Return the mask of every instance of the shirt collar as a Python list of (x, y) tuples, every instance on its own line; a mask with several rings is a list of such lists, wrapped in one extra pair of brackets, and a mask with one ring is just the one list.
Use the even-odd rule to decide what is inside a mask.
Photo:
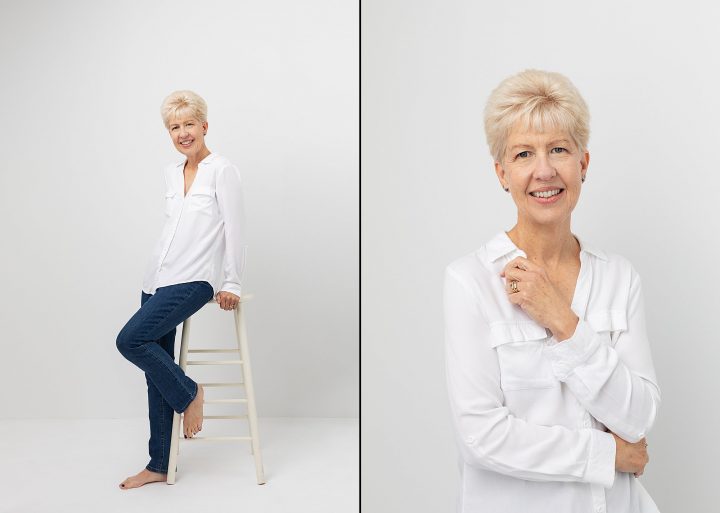
[[(203, 160), (201, 160), (199, 164), (209, 164), (215, 159), (217, 155), (214, 153), (210, 153), (210, 154), (206, 156)], [(185, 164), (187, 159), (182, 160), (176, 164), (176, 167), (178, 167), (182, 168)]]
[[(494, 236), (484, 247), (488, 263), (493, 263), (502, 257), (512, 253), (525, 254), (512, 242), (507, 233), (503, 231)], [(593, 248), (585, 243), (581, 238), (575, 235), (580, 245), (581, 252), (588, 253), (602, 260), (607, 260), (607, 256), (603, 251)]]

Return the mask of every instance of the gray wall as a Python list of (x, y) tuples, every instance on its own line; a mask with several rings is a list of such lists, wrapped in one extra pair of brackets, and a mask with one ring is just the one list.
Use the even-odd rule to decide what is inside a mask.
[[(143, 269), (162, 226), (164, 186), (162, 167), (167, 163), (181, 160), (161, 122), (158, 106), (170, 91), (187, 87), (201, 94), (209, 104), (208, 148), (236, 162), (244, 177), (249, 250), (245, 289), (256, 294), (246, 311), (260, 416), (356, 417), (358, 413), (358, 163), (358, 9), (354, 2), (325, 0), (208, 1), (61, 1), (0, 2), (0, 117), (3, 127), (0, 139), (0, 216), (2, 227), (0, 327), (2, 418), (61, 417), (122, 417), (146, 415), (146, 386), (142, 373), (116, 352), (115, 335), (139, 306)], [(231, 315), (217, 310), (203, 311), (194, 327), (197, 345), (233, 344)]]
[(720, 421), (716, 400), (720, 387), (715, 380), (720, 353), (716, 328), (720, 277), (716, 270), (720, 216), (717, 212), (720, 97), (717, 92), (718, 7), (706, 3), (604, 2), (506, 2), (369, 0), (363, 4), (362, 245), (362, 364), (363, 510), (370, 513), (405, 511), (432, 513), (453, 511), (459, 483), (443, 370), (442, 279), (445, 266), (515, 223), (515, 207), (496, 181), (482, 126), (482, 109), (491, 90), (506, 76), (530, 67), (559, 71), (574, 81), (589, 104), (591, 115), (590, 170), (574, 217), (573, 230), (595, 246), (628, 256), (643, 277), (648, 327), (663, 398), (660, 416), (648, 438), (651, 459), (642, 480), (662, 511), (708, 511), (720, 499), (715, 466), (720, 450), (715, 442)]

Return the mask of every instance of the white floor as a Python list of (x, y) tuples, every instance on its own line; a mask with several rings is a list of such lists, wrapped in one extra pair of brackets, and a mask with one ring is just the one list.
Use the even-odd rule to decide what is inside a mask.
[[(149, 429), (146, 419), (72, 420), (0, 420), (0, 513), (139, 513), (232, 512), (255, 513), (351, 513), (359, 511), (359, 432), (357, 419), (316, 419), (260, 418), (261, 446), (267, 483), (261, 487), (256, 484), (253, 460), (247, 442), (181, 441), (176, 484), (154, 483), (133, 490), (122, 490), (117, 486), (124, 478), (141, 470), (148, 463), (147, 444)], [(213, 435), (212, 429), (205, 422), (202, 434)]]

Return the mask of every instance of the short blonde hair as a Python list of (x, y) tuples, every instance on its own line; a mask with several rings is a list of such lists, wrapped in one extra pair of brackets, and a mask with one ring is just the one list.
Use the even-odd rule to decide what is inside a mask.
[(194, 92), (189, 90), (180, 90), (173, 92), (164, 99), (161, 106), (161, 115), (166, 128), (169, 128), (169, 124), (171, 119), (188, 113), (202, 123), (207, 122), (207, 105), (203, 98)]
[(516, 124), (525, 129), (540, 132), (556, 129), (566, 131), (572, 138), (582, 153), (586, 150), (589, 137), (589, 112), (586, 104), (579, 92), (569, 79), (558, 73), (531, 69), (523, 71), (502, 81), (491, 94), (487, 102), (484, 115), (484, 123), (487, 141), (491, 153), (496, 162), (501, 162), (506, 149), (507, 137)]

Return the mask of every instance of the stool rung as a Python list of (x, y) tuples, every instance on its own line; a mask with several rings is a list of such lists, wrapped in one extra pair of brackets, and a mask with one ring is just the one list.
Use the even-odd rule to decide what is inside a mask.
[(220, 415), (206, 415), (208, 416), (203, 416), (203, 419), (246, 419), (249, 418), (245, 415), (226, 415), (228, 416)]
[(199, 383), (204, 387), (223, 387), (240, 386), (244, 386), (244, 382), (214, 382), (212, 383)]
[(244, 362), (241, 360), (195, 360), (191, 361), (186, 361), (187, 365), (212, 365), (233, 364), (241, 364)]
[(236, 440), (251, 441), (252, 439), (251, 437), (239, 436), (226, 436), (206, 437), (202, 437), (194, 436), (194, 437), (186, 439), (183, 437), (179, 437), (179, 439), (186, 441), (198, 440), (199, 441), (211, 441), (232, 440)]
[(239, 353), (239, 349), (188, 349), (189, 354), (190, 353)]
[(204, 400), (204, 403), (246, 403), (248, 399), (240, 398), (234, 398), (232, 399), (216, 399)]

